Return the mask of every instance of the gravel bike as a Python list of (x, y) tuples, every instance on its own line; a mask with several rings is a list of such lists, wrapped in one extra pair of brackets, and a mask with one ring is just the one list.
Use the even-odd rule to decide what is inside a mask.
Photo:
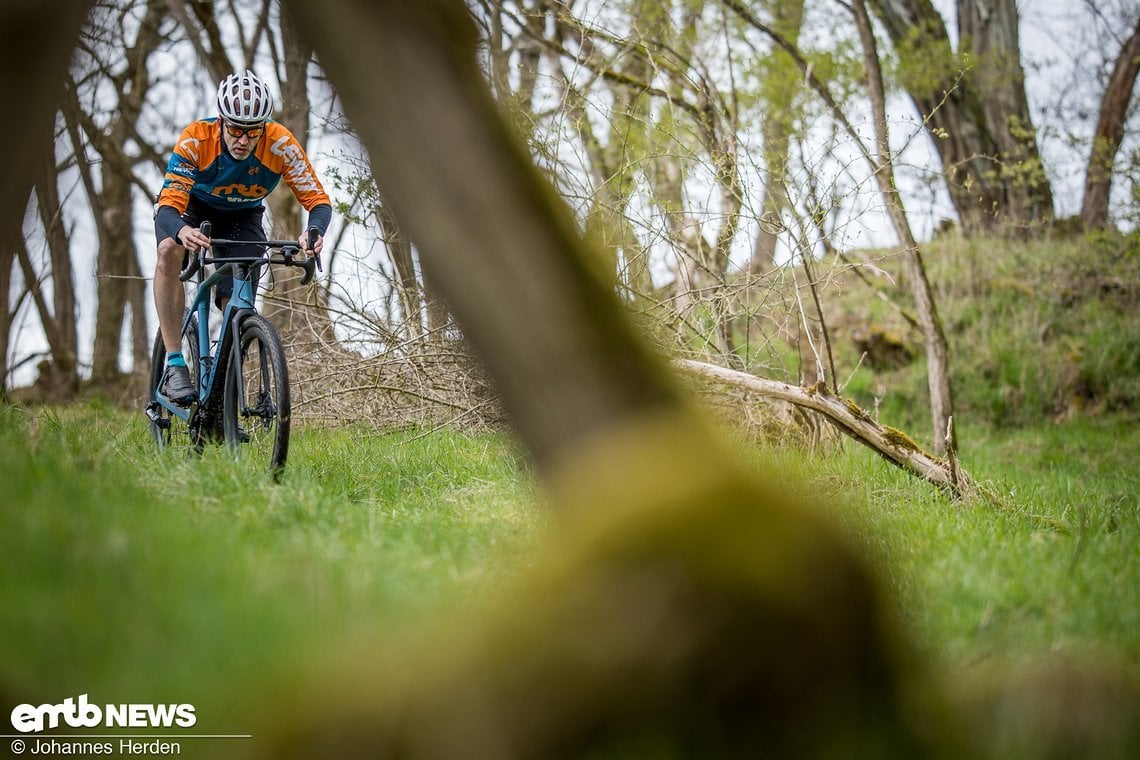
[[(242, 241), (212, 238), (210, 248), (192, 253), (179, 278), (184, 283), (197, 276), (195, 294), (181, 324), (182, 348), (196, 396), (188, 405), (179, 404), (164, 395), (167, 353), (160, 330), (154, 344), (149, 383), (149, 399), (145, 409), (152, 435), (159, 449), (184, 446), (198, 454), (208, 442), (223, 443), (237, 458), (247, 458), (267, 468), (275, 479), (281, 476), (288, 453), (291, 408), (287, 363), (280, 338), (272, 323), (257, 311), (255, 303), (256, 271), (278, 266), (303, 268), (302, 285), (311, 281), (320, 258), (299, 255), (302, 248), (297, 240)], [(210, 330), (210, 307), (216, 285), (226, 277), (233, 277), (233, 293), (224, 308), (216, 338)], [(263, 255), (220, 257), (211, 254), (216, 247), (259, 245), (264, 251)], [(315, 227), (308, 230), (308, 244), (310, 251), (318, 236)], [(203, 222), (200, 229), (209, 237), (210, 222)], [(215, 264), (215, 271), (206, 277), (206, 265)]]

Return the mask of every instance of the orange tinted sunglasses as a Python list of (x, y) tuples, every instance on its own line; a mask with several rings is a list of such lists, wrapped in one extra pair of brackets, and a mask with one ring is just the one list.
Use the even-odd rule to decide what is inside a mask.
[(240, 138), (243, 134), (252, 139), (258, 138), (264, 134), (264, 127), (260, 127), (244, 129), (224, 122), (224, 129), (232, 138)]

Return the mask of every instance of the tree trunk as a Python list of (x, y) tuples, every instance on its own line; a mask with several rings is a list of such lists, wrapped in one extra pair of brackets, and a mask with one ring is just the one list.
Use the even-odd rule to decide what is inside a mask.
[[(70, 255), (71, 243), (64, 224), (62, 204), (59, 196), (57, 166), (55, 160), (44, 160), (42, 175), (36, 185), (37, 208), (48, 246), (50, 273), (52, 284), (52, 310), (40, 309), (40, 315), (46, 334), (53, 337), (49, 342), (51, 351), (55, 385), (72, 393), (78, 390), (78, 339), (76, 321), (75, 287)], [(29, 282), (29, 287), (39, 287)], [(48, 326), (43, 320), (53, 322)]]
[(411, 242), (402, 234), (396, 221), (382, 199), (375, 207), (373, 215), (380, 229), (383, 242), (394, 270), (400, 314), (398, 318), (401, 338), (405, 340), (416, 340), (424, 335), (424, 323), (421, 314), (423, 302), (420, 282), (416, 272)]
[(1087, 229), (1102, 228), (1108, 226), (1108, 213), (1112, 181), (1114, 161), (1124, 135), (1124, 125), (1140, 65), (1140, 17), (1136, 27), (1122, 47), (1103, 95), (1086, 173), (1086, 178), (1080, 218)]
[(127, 301), (130, 311), (130, 325), (132, 340), (133, 369), (136, 375), (140, 376), (149, 369), (152, 345), (151, 331), (147, 322), (147, 280), (142, 273), (137, 248), (129, 263), (130, 267), (127, 283), (128, 295)]
[(95, 384), (116, 382), (120, 376), (119, 363), (122, 348), (123, 329), (129, 302), (128, 276), (139, 268), (133, 261), (136, 255), (132, 234), (132, 187), (128, 180), (112, 170), (104, 170), (102, 177), (102, 187), (98, 202), (91, 203), (99, 218), (97, 222), (99, 247), (96, 269), (98, 297), (91, 379)]
[[(37, 382), (41, 382), (51, 389), (53, 395), (70, 396), (75, 393), (78, 382), (77, 373), (64, 371), (59, 362), (66, 362), (68, 355), (65, 337), (61, 335), (59, 323), (55, 318), (45, 296), (41, 285), (43, 278), (36, 271), (24, 240), (20, 239), (17, 244), (16, 258), (20, 265), (25, 284), (26, 291), (32, 299), (51, 353), (52, 361), (45, 361), (40, 364), (41, 372)], [(57, 361), (56, 356), (64, 357)]]
[(926, 351), (928, 384), (933, 431), (932, 444), (936, 454), (945, 454), (947, 442), (945, 434), (953, 414), (953, 400), (948, 367), (948, 347), (931, 286), (927, 277), (920, 249), (909, 224), (895, 178), (887, 128), (885, 93), (877, 48), (864, 0), (853, 0), (852, 5), (863, 49), (868, 88), (873, 112), (878, 164), (875, 175), (893, 227), (902, 245), (917, 316), (922, 329)]
[[(958, 3), (958, 20), (961, 49), (954, 55), (944, 21), (930, 0), (870, 0), (870, 5), (881, 18), (909, 76), (903, 75), (903, 82), (923, 119), (940, 155), (949, 192), (964, 232), (969, 235), (1001, 232), (1047, 222), (1053, 218), (1053, 197), (1036, 145), (1036, 134), (1027, 104), (1021, 64), (1015, 0), (963, 0)], [(955, 73), (963, 67), (958, 58), (968, 51), (971, 55), (970, 69), (958, 80)]]
[[(6, 392), (8, 388), (9, 360), (9, 350), (11, 342), (11, 329), (16, 310), (9, 308), (8, 299), (0, 301), (0, 403), (4, 403), (7, 399)], [(14, 271), (15, 255), (10, 249), (0, 248), (0, 292), (11, 294), (12, 290), (12, 276)]]
[[(798, 74), (798, 68), (782, 49), (776, 48), (772, 53), (771, 79), (776, 83), (768, 86), (767, 113), (764, 125), (764, 159), (766, 171), (766, 181), (763, 188), (759, 228), (749, 267), (752, 272), (758, 274), (771, 270), (775, 263), (777, 242), (784, 226), (782, 216), (788, 202), (787, 175), (788, 155), (795, 118), (793, 111), (796, 89), (792, 77)], [(797, 44), (804, 13), (804, 0), (782, 0), (776, 4), (772, 27), (793, 44)]]

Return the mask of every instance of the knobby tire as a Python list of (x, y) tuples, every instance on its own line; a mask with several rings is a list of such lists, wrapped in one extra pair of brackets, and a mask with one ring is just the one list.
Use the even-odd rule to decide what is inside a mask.
[(291, 409), (287, 366), (281, 341), (274, 326), (260, 314), (253, 314), (241, 321), (238, 362), (231, 361), (226, 372), (223, 424), (226, 444), (236, 457), (251, 460), (254, 464), (266, 467), (275, 477), (279, 477), (284, 468), (288, 451)]

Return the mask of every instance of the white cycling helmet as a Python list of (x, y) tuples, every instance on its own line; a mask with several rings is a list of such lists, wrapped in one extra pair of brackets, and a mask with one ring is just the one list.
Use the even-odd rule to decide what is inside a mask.
[(218, 89), (217, 102), (220, 116), (226, 121), (241, 127), (256, 127), (265, 122), (273, 111), (273, 98), (267, 86), (257, 75), (248, 69), (242, 74), (233, 74), (225, 78), (220, 84)]

